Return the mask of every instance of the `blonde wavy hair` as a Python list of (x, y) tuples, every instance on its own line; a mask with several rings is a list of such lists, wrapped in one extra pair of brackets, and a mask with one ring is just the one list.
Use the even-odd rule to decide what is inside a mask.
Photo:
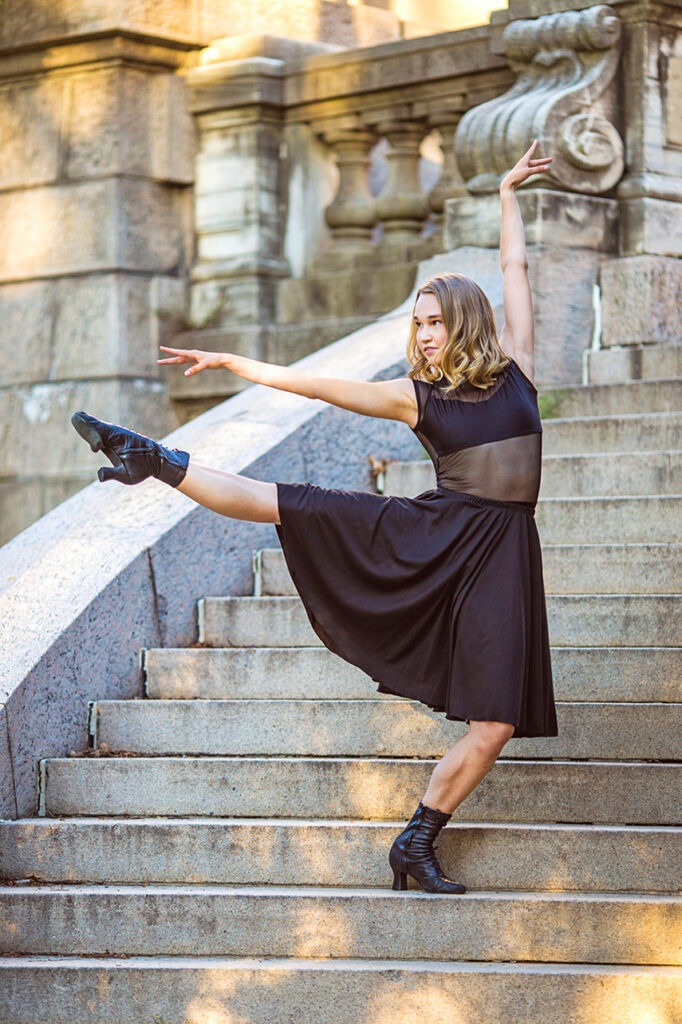
[(420, 350), (417, 341), (417, 326), (414, 319), (414, 306), (407, 349), (407, 357), (412, 366), (408, 377), (433, 383), (448, 380), (450, 385), (443, 390), (447, 393), (465, 381), (484, 390), (495, 382), (497, 376), (511, 361), (500, 348), (492, 308), (483, 290), (471, 279), (461, 274), (447, 273), (433, 277), (420, 287), (415, 298), (415, 305), (421, 294), (434, 294), (439, 301), (447, 338), (438, 367), (432, 365)]

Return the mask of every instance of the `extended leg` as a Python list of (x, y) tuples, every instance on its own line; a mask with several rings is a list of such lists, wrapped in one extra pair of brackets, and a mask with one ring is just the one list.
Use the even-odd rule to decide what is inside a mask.
[(280, 520), (278, 510), (276, 483), (257, 481), (241, 475), (200, 466), (190, 461), (185, 475), (177, 489), (202, 505), (220, 514), (237, 519), (279, 524)]

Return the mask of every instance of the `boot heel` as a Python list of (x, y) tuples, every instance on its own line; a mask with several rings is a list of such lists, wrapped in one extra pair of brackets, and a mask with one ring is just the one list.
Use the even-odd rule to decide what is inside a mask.
[(393, 868), (394, 878), (392, 889), (395, 891), (408, 891), (407, 873)]

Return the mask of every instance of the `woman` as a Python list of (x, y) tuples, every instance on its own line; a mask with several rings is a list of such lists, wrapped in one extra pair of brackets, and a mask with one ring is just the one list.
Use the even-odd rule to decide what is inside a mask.
[(404, 421), (417, 435), (436, 466), (437, 487), (412, 498), (331, 489), (303, 483), (268, 483), (195, 465), (187, 454), (78, 411), (71, 421), (95, 451), (102, 450), (116, 468), (99, 469), (99, 480), (115, 479), (131, 485), (153, 475), (215, 512), (234, 518), (275, 524), (289, 568), (313, 628), (328, 648), (370, 675), (381, 692), (410, 697), (470, 727), (438, 763), (416, 812), (389, 851), (395, 889), (406, 890), (408, 873), (429, 893), (463, 893), (465, 886), (444, 877), (432, 846), (454, 810), (484, 778), (511, 736), (557, 736), (540, 544), (533, 515), (540, 483), (542, 433), (534, 383), (534, 330), (523, 226), (514, 190), (529, 177), (548, 168), (552, 158), (533, 159), (537, 140), (500, 184), (502, 219), (500, 252), (504, 281), (504, 327), (498, 342), (490, 303), (475, 283), (455, 273), (432, 278), (417, 293), (407, 354), (412, 366), (408, 378), (376, 382), (324, 378), (230, 354), (171, 349), (159, 363), (192, 364), (185, 375), (226, 366), (248, 380), (319, 399), (361, 414)]

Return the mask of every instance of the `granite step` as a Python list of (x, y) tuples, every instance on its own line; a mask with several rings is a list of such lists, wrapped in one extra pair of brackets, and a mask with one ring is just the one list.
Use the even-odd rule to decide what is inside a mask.
[[(384, 887), (393, 882), (386, 854), (405, 820), (394, 821), (202, 818), (69, 818), (35, 818), (0, 822), (0, 878), (72, 883), (222, 883), (236, 885), (288, 885)], [(516, 889), (554, 891), (679, 893), (682, 828), (672, 826), (494, 823), (449, 823), (438, 838), (438, 858), (449, 877), (460, 877), (471, 890)]]
[(531, 892), (500, 890), (437, 897), (417, 889), (401, 893), (383, 889), (268, 886), (264, 887), (152, 884), (142, 886), (45, 884), (39, 887), (0, 885), (0, 954), (144, 956), (155, 955), (195, 956), (328, 957), (490, 961), (641, 964), (675, 966), (682, 964), (682, 895)]
[[(162, 699), (333, 699), (392, 699), (376, 692), (376, 685), (368, 675), (323, 647), (298, 646), (287, 648), (269, 646), (236, 648), (155, 648), (142, 651), (146, 697)], [(678, 702), (682, 683), (682, 658), (679, 647), (570, 647), (552, 646), (551, 653), (555, 698), (560, 701), (582, 700), (627, 702), (650, 701)]]
[[(552, 644), (564, 646), (682, 646), (682, 618), (679, 614), (680, 595), (638, 595), (575, 595), (548, 595), (546, 601), (550, 640)], [(322, 641), (313, 630), (300, 597), (267, 596), (263, 597), (212, 597), (199, 600), (199, 641), (210, 646), (322, 646)]]
[[(186, 756), (132, 756), (46, 758), (39, 761), (39, 816), (86, 816), (185, 817), (195, 815), (222, 817), (350, 818), (384, 820), (408, 819), (424, 794), (436, 761), (431, 759)], [(679, 825), (679, 795), (682, 785), (682, 765), (673, 762), (536, 760), (526, 761), (500, 758), (452, 816), (456, 820), (496, 822)]]
[(663, 1023), (678, 1019), (682, 988), (682, 968), (672, 967), (547, 963), (483, 963), (455, 961), (377, 960), (274, 958), (178, 957), (163, 956), (131, 958), (61, 957), (1, 957), (0, 978), (5, 1003), (4, 1024), (102, 1024), (102, 999), (106, 997), (106, 1024), (263, 1024), (300, 1020), (301, 1007), (305, 1007), (305, 1024), (462, 1024), (466, 1022), (548, 1024), (547, 1007), (551, 1007), (551, 1024), (644, 1024), (645, 1019)]
[[(374, 756), (440, 758), (468, 728), (464, 722), (454, 722), (416, 702), (405, 700), (345, 700), (230, 699), (224, 700), (107, 700), (90, 702), (89, 730), (94, 749), (154, 755), (276, 755), (370, 757)], [(558, 737), (513, 737), (504, 748), (505, 758), (545, 758), (623, 760), (643, 759), (682, 760), (682, 703), (557, 703)]]

